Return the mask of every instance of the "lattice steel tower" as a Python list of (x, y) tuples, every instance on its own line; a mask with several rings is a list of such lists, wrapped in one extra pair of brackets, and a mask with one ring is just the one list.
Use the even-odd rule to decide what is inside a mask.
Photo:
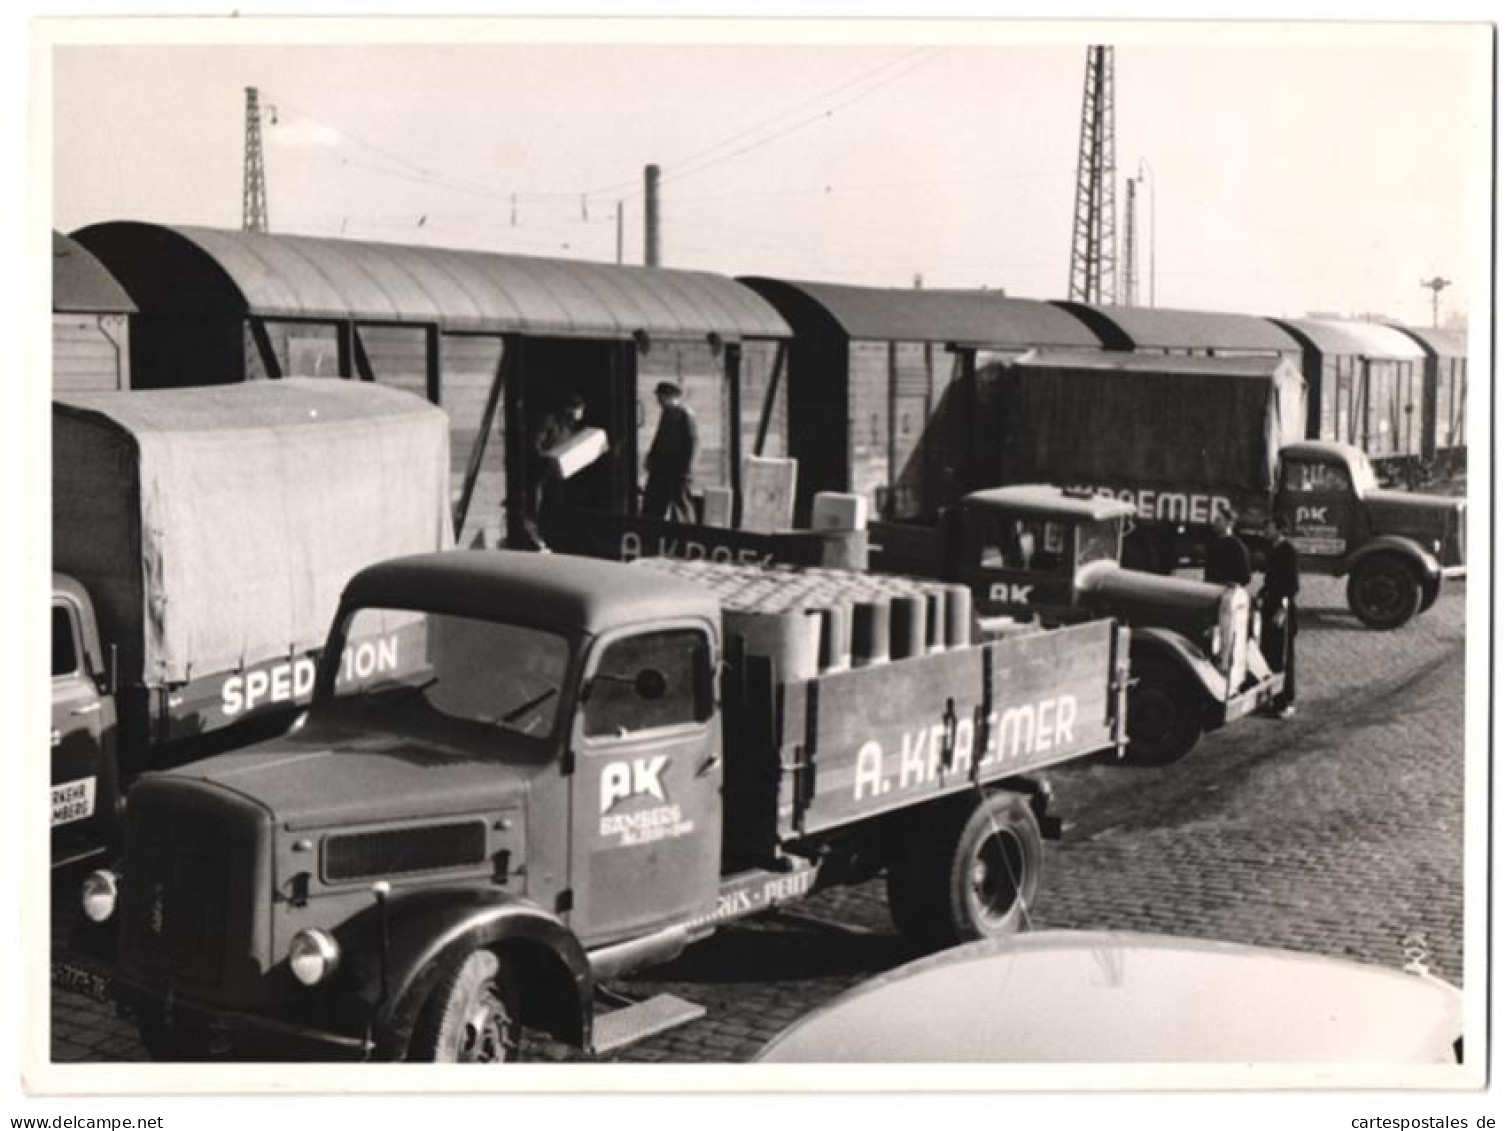
[(1116, 295), (1116, 268), (1115, 195), (1116, 165), (1114, 132), (1113, 47), (1090, 46), (1087, 51), (1075, 201), (1069, 299), (1091, 302), (1114, 302)]
[(247, 231), (266, 232), (269, 227), (268, 223), (265, 175), (261, 135), (261, 116), (257, 87), (246, 87), (245, 91), (246, 99), (242, 228)]
[(1126, 178), (1126, 200), (1124, 216), (1123, 272), (1122, 303), (1127, 306), (1138, 306), (1138, 276), (1136, 234), (1136, 178)]

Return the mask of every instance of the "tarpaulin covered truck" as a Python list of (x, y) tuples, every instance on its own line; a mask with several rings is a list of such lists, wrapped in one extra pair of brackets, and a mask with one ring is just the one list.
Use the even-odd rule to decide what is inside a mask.
[(1289, 361), (1270, 357), (1206, 358), (1038, 351), (1006, 364), (1002, 371), (1001, 482), (1085, 487), (1132, 503), (1139, 525), (1126, 544), (1126, 564), (1163, 571), (1199, 560), (1215, 514), (1230, 514), (1239, 533), (1260, 550), (1260, 532), (1271, 515), (1285, 516), (1304, 569), (1348, 578), (1349, 608), (1370, 628), (1397, 628), (1436, 600), (1443, 578), (1465, 575), (1465, 503), (1461, 499), (1382, 490), (1364, 452), (1347, 444), (1303, 439), (1306, 417), (1304, 379)]
[[(1106, 619), (1051, 631), (1023, 626), (975, 642), (966, 589), (825, 571), (808, 577), (706, 562), (617, 563), (558, 555), (467, 551), (401, 559), (364, 570), (346, 588), (304, 726), (255, 747), (143, 778), (131, 796), (121, 870), (94, 872), (83, 885), (87, 918), (115, 931), (116, 992), (156, 1057), (197, 1058), (215, 1053), (483, 1061), (514, 1057), (521, 1023), (598, 1053), (698, 1015), (698, 1007), (664, 995), (595, 1017), (595, 989), (610, 978), (671, 957), (726, 922), (886, 871), (891, 912), (903, 933), (931, 947), (1016, 930), (1037, 888), (1049, 794), (1031, 772), (1123, 744), (1129, 634)], [(339, 683), (352, 638), (392, 633), (399, 641), (398, 667)]]
[[(316, 659), (343, 587), (357, 569), (395, 554), (447, 548), (452, 542), (446, 479), (448, 436), (444, 413), (410, 394), (374, 386), (318, 380), (288, 380), (227, 387), (76, 395), (53, 403), (52, 818), (55, 862), (97, 849), (107, 840), (123, 776), (248, 738), (255, 720), (285, 719), (312, 693)], [(388, 664), (390, 645), (374, 637), (352, 650), (346, 673), (353, 677)]]

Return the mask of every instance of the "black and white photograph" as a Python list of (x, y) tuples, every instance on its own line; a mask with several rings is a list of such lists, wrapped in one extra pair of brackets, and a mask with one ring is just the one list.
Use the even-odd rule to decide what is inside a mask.
[(127, 1094), (138, 1118), (177, 1092), (997, 1092), (1323, 1092), (1332, 1126), (1385, 1127), (1362, 1097), (1385, 1091), (1415, 1126), (1487, 1127), (1489, 949), (1495, 30), (1489, 22), (911, 19), (229, 19), (34, 17), (29, 55), (26, 359), (14, 392), (27, 527), (17, 749), (41, 744), (41, 658), (51, 649), (50, 761), (20, 757), (22, 1031), (15, 1112), (84, 1114), (42, 1097)]

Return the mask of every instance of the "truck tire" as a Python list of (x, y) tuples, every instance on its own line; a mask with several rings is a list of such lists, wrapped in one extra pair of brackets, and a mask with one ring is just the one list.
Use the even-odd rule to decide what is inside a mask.
[(1127, 761), (1139, 765), (1166, 765), (1188, 756), (1201, 737), (1202, 726), (1197, 699), (1185, 674), (1174, 663), (1159, 655), (1131, 655), (1131, 685), (1128, 697), (1128, 734)]
[(408, 1060), (450, 1063), (484, 1063), (517, 1060), (521, 1029), (515, 989), (497, 954), (487, 950), (477, 950), (451, 963), (420, 1014), (409, 1045)]
[(1350, 574), (1347, 589), (1347, 598), (1350, 609), (1366, 627), (1376, 630), (1391, 630), (1406, 624), (1421, 610), (1424, 597), (1423, 586), (1416, 570), (1400, 555), (1389, 553), (1378, 553), (1361, 560)]
[(1442, 579), (1439, 575), (1424, 580), (1422, 587), (1422, 599), (1418, 613), (1425, 612), (1435, 604), (1441, 592)]
[(1042, 862), (1042, 840), (1039, 825), (1026, 798), (1010, 791), (993, 791), (982, 803), (934, 828), (889, 868), (887, 880), (891, 916), (904, 938), (925, 951), (1017, 932), (1023, 925), (1039, 885)]

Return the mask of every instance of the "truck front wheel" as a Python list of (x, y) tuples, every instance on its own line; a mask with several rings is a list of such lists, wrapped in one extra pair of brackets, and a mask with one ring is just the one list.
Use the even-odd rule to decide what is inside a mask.
[(1198, 710), (1185, 675), (1170, 662), (1157, 655), (1132, 657), (1132, 681), (1128, 697), (1128, 737), (1127, 760), (1138, 765), (1165, 765), (1185, 757), (1196, 746), (1202, 731)]
[(1039, 885), (1042, 860), (1042, 839), (1039, 826), (1026, 798), (1010, 791), (997, 791), (960, 818), (928, 828), (920, 840), (891, 864), (888, 873), (888, 896), (891, 916), (903, 936), (926, 951), (1014, 932), (1023, 925)]
[(489, 1063), (517, 1060), (521, 1031), (516, 995), (506, 969), (494, 952), (478, 950), (451, 964), (422, 1011), (410, 1044), (408, 1060), (452, 1063)]
[(1422, 587), (1413, 567), (1397, 554), (1381, 553), (1362, 559), (1352, 572), (1347, 585), (1347, 598), (1350, 609), (1363, 624), (1374, 630), (1389, 630), (1403, 626), (1420, 611), (1424, 596)]

